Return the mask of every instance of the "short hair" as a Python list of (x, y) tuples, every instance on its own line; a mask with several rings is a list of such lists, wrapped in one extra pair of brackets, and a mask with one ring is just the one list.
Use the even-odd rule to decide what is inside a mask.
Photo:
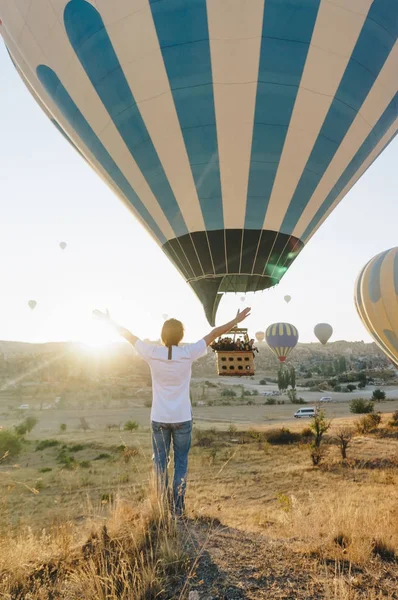
[(161, 335), (161, 339), (163, 343), (166, 347), (176, 346), (180, 343), (183, 338), (184, 334), (184, 327), (181, 321), (172, 318), (165, 321), (162, 328)]

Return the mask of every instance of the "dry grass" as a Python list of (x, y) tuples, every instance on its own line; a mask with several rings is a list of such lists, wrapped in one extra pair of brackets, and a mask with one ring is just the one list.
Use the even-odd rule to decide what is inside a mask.
[(169, 597), (167, 590), (179, 582), (181, 574), (186, 572), (187, 557), (174, 522), (158, 501), (153, 497), (134, 508), (119, 500), (111, 508), (105, 526), (93, 522), (80, 529), (66, 524), (49, 532), (43, 531), (39, 537), (28, 530), (20, 532), (18, 536), (1, 537), (0, 542), (0, 598), (12, 600), (49, 600), (53, 598), (62, 598), (66, 600), (144, 600)]

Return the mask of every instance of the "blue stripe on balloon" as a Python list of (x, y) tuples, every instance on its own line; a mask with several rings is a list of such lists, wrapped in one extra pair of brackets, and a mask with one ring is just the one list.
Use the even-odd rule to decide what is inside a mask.
[(176, 235), (180, 236), (189, 232), (160, 160), (127, 81), (100, 14), (92, 5), (84, 0), (71, 0), (67, 5), (64, 12), (64, 23), (71, 44), (88, 77), (110, 116), (115, 126), (148, 183), (152, 191)]
[(150, 0), (151, 9), (167, 74), (199, 199), (204, 220), (207, 230), (223, 229), (224, 223), (216, 122), (206, 0), (169, 0), (165, 2)]
[(264, 220), (283, 148), (307, 56), (319, 6), (319, 0), (308, 0), (301, 2), (294, 0), (268, 0), (265, 4), (256, 101), (245, 223), (246, 229), (256, 229)]
[(45, 65), (41, 65), (37, 67), (37, 76), (48, 94), (71, 126), (89, 150), (123, 194), (136, 210), (162, 244), (166, 242), (165, 237), (131, 186), (76, 105), (54, 71)]
[[(398, 114), (398, 94), (396, 94), (380, 118), (342, 174), (309, 224), (303, 234), (301, 238), (304, 243), (318, 225), (320, 221), (344, 188), (355, 175), (369, 155), (374, 149), (384, 135), (394, 122)], [(395, 136), (388, 141), (391, 143)]]
[(383, 262), (385, 258), (389, 251), (387, 250), (378, 255), (371, 263), (368, 281), (368, 292), (369, 298), (372, 303), (376, 303), (380, 300), (381, 296), (381, 271)]
[[(288, 234), (292, 233), (302, 213), (328, 167), (378, 76), (396, 41), (398, 32), (398, 21), (391, 0), (374, 0), (336, 93), (293, 196), (281, 227), (282, 232)], [(386, 30), (382, 23), (391, 11), (391, 21), (390, 28)]]

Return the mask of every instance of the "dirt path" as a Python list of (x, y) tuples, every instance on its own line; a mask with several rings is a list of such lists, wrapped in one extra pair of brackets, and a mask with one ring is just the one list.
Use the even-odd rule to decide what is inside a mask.
[[(259, 534), (248, 533), (224, 526), (218, 523), (189, 522), (183, 527), (189, 538), (190, 553), (194, 558), (184, 597), (193, 600), (310, 600), (374, 599), (373, 590), (383, 593), (382, 597), (391, 600), (398, 599), (398, 576), (396, 564), (374, 564), (371, 571), (339, 564), (339, 578), (336, 582), (336, 566), (334, 561), (329, 564), (293, 551), (286, 543), (269, 539)], [(178, 594), (172, 598), (182, 598)]]

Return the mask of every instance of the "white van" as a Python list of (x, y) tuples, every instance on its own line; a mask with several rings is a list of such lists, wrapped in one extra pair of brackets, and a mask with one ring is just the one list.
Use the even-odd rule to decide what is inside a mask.
[(315, 416), (317, 412), (317, 409), (313, 407), (305, 407), (307, 408), (302, 408), (298, 409), (296, 413), (294, 415), (295, 418), (310, 418)]
[(321, 397), (319, 401), (322, 402), (332, 402), (332, 397), (328, 396), (324, 396), (322, 397)]

